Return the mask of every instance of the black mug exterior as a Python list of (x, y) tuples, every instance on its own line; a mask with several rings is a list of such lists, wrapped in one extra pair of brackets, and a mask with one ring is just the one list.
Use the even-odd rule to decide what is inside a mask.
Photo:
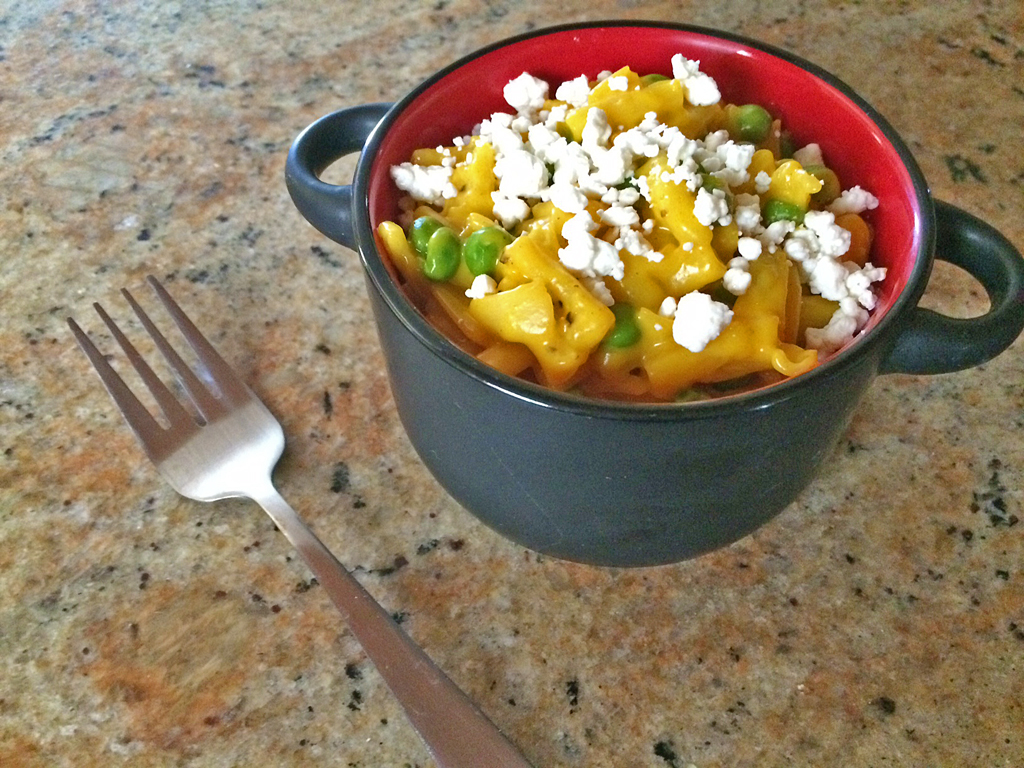
[[(896, 149), (913, 182), (919, 216), (919, 243), (910, 282), (879, 322), (848, 349), (809, 373), (766, 389), (709, 402), (651, 406), (603, 403), (552, 392), (492, 371), (447, 342), (405, 299), (378, 253), (369, 216), (369, 182), (375, 151), (403, 109), (432, 83), (461, 65), (457, 62), (426, 81), (395, 106), (377, 104), (337, 111), (314, 123), (295, 140), (286, 165), (286, 182), (298, 209), (321, 233), (360, 252), (397, 410), (412, 443), (426, 466), (453, 498), (489, 526), (526, 547), (564, 559), (609, 566), (646, 566), (675, 562), (736, 541), (771, 519), (795, 499), (843, 434), (857, 404), (878, 372), (940, 373), (981, 364), (1010, 345), (1024, 326), (1024, 261), (1010, 243), (988, 225), (946, 203), (933, 203), (922, 175), (908, 149), (883, 118), (841, 82), (800, 58), (744, 38), (686, 26), (659, 24), (663, 27), (720, 36), (791, 61), (846, 93), (879, 126)], [(918, 307), (934, 258), (937, 232), (941, 257), (964, 268), (984, 285), (993, 306), (984, 317), (958, 321)], [(318, 174), (334, 159), (363, 148), (352, 187), (334, 187), (318, 180)]]
[(666, 564), (692, 557), (736, 541), (770, 520), (795, 499), (845, 430), (856, 405), (877, 371), (879, 352), (863, 352), (834, 370), (826, 386), (804, 387), (761, 407), (714, 407), (680, 414), (679, 409), (646, 410), (603, 416), (592, 409), (536, 401), (508, 391), (453, 367), (409, 333), (376, 291), (369, 291), (398, 413), (412, 443), (425, 465), (453, 498), (495, 530), (522, 545), (547, 555), (597, 565), (628, 567)]

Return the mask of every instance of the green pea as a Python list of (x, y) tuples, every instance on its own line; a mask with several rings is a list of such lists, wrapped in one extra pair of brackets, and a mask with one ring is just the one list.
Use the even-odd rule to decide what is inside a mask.
[(459, 267), (461, 260), (461, 243), (456, 233), (451, 228), (440, 226), (430, 237), (427, 243), (423, 271), (428, 278), (435, 281), (445, 281), (452, 277)]
[(732, 191), (723, 180), (709, 173), (701, 171), (701, 187), (710, 193), (721, 190), (724, 194), (727, 203), (731, 211), (735, 209), (734, 195)]
[(776, 199), (770, 199), (763, 204), (762, 209), (762, 218), (766, 225), (782, 220), (789, 220), (800, 224), (803, 220), (805, 212), (800, 206), (791, 203)]
[(652, 73), (640, 77), (641, 84), (645, 86), (655, 82), (663, 81), (669, 79), (667, 76), (656, 73)]
[(419, 255), (425, 257), (427, 250), (427, 244), (432, 235), (443, 225), (438, 219), (431, 216), (423, 216), (416, 219), (410, 228), (409, 237), (410, 244)]
[(701, 172), (701, 187), (710, 192), (717, 190), (725, 190), (726, 188), (722, 180), (706, 172)]
[(787, 131), (782, 131), (780, 138), (780, 154), (782, 158), (792, 158), (798, 147), (792, 135)]
[(511, 235), (501, 227), (495, 226), (489, 226), (477, 230), (468, 236), (463, 247), (463, 257), (469, 271), (475, 276), (492, 273), (503, 250), (512, 240)]
[(734, 119), (736, 132), (741, 140), (756, 143), (763, 141), (768, 136), (772, 123), (772, 117), (764, 108), (756, 104), (748, 104), (736, 108)]
[(626, 304), (614, 304), (611, 309), (615, 316), (615, 324), (605, 337), (604, 342), (608, 347), (621, 348), (628, 347), (638, 342), (641, 336), (641, 331), (636, 318), (636, 310), (633, 306)]
[(827, 205), (839, 197), (841, 193), (841, 189), (840, 182), (836, 173), (824, 165), (808, 165), (803, 169), (812, 174), (822, 182), (822, 188), (819, 192), (812, 194), (812, 200), (817, 204), (823, 206)]

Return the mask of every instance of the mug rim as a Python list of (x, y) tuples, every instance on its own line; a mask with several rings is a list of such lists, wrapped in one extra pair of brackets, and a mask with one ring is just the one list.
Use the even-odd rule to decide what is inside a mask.
[[(718, 417), (732, 412), (764, 409), (798, 395), (807, 388), (823, 383), (853, 365), (876, 346), (889, 338), (903, 315), (916, 306), (927, 285), (934, 258), (935, 210), (926, 179), (908, 147), (886, 118), (841, 79), (808, 60), (776, 46), (734, 33), (696, 25), (650, 20), (601, 20), (549, 26), (507, 37), (468, 53), (427, 77), (387, 110), (366, 140), (354, 171), (352, 203), (353, 225), (361, 261), (373, 285), (389, 309), (412, 335), (436, 356), (483, 385), (531, 405), (571, 412), (594, 418), (654, 421)], [(428, 89), (461, 67), (491, 52), (526, 40), (571, 30), (628, 27), (663, 29), (698, 34), (753, 48), (797, 67), (841, 92), (875, 125), (895, 151), (911, 182), (918, 248), (904, 287), (876, 323), (861, 332), (849, 345), (807, 372), (757, 389), (707, 400), (687, 402), (637, 402), (599, 399), (558, 390), (500, 372), (465, 352), (438, 330), (414, 307), (385, 264), (385, 256), (379, 252), (370, 220), (369, 187), (376, 151), (393, 123)]]

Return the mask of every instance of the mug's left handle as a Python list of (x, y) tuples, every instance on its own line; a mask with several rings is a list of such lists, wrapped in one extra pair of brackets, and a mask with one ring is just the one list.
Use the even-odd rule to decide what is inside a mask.
[(318, 230), (331, 239), (349, 248), (356, 249), (352, 217), (352, 185), (334, 185), (323, 181), (318, 177), (331, 164), (345, 155), (360, 151), (373, 130), (392, 105), (388, 103), (374, 103), (339, 110), (320, 118), (302, 131), (292, 144), (286, 161), (285, 174), (287, 188), (295, 205), (303, 216)]

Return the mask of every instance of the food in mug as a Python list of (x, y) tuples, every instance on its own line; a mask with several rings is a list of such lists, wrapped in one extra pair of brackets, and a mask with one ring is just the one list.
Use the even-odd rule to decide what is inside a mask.
[(414, 302), (440, 330), (478, 359), (508, 374), (599, 398), (647, 401), (699, 399), (764, 385), (809, 371), (863, 329), (877, 301), (872, 288), (886, 273), (868, 261), (873, 230), (863, 214), (879, 205), (873, 194), (857, 186), (844, 190), (815, 143), (794, 149), (780, 122), (757, 104), (724, 104), (717, 83), (679, 53), (671, 59), (672, 76), (636, 74), (628, 66), (590, 80), (584, 75), (557, 85), (552, 97), (549, 84), (525, 73), (506, 84), (503, 95), (513, 111), (495, 113), (448, 146), (415, 150), (410, 160), (390, 168), (393, 181), (405, 193), (399, 222), (382, 222), (377, 231)]

